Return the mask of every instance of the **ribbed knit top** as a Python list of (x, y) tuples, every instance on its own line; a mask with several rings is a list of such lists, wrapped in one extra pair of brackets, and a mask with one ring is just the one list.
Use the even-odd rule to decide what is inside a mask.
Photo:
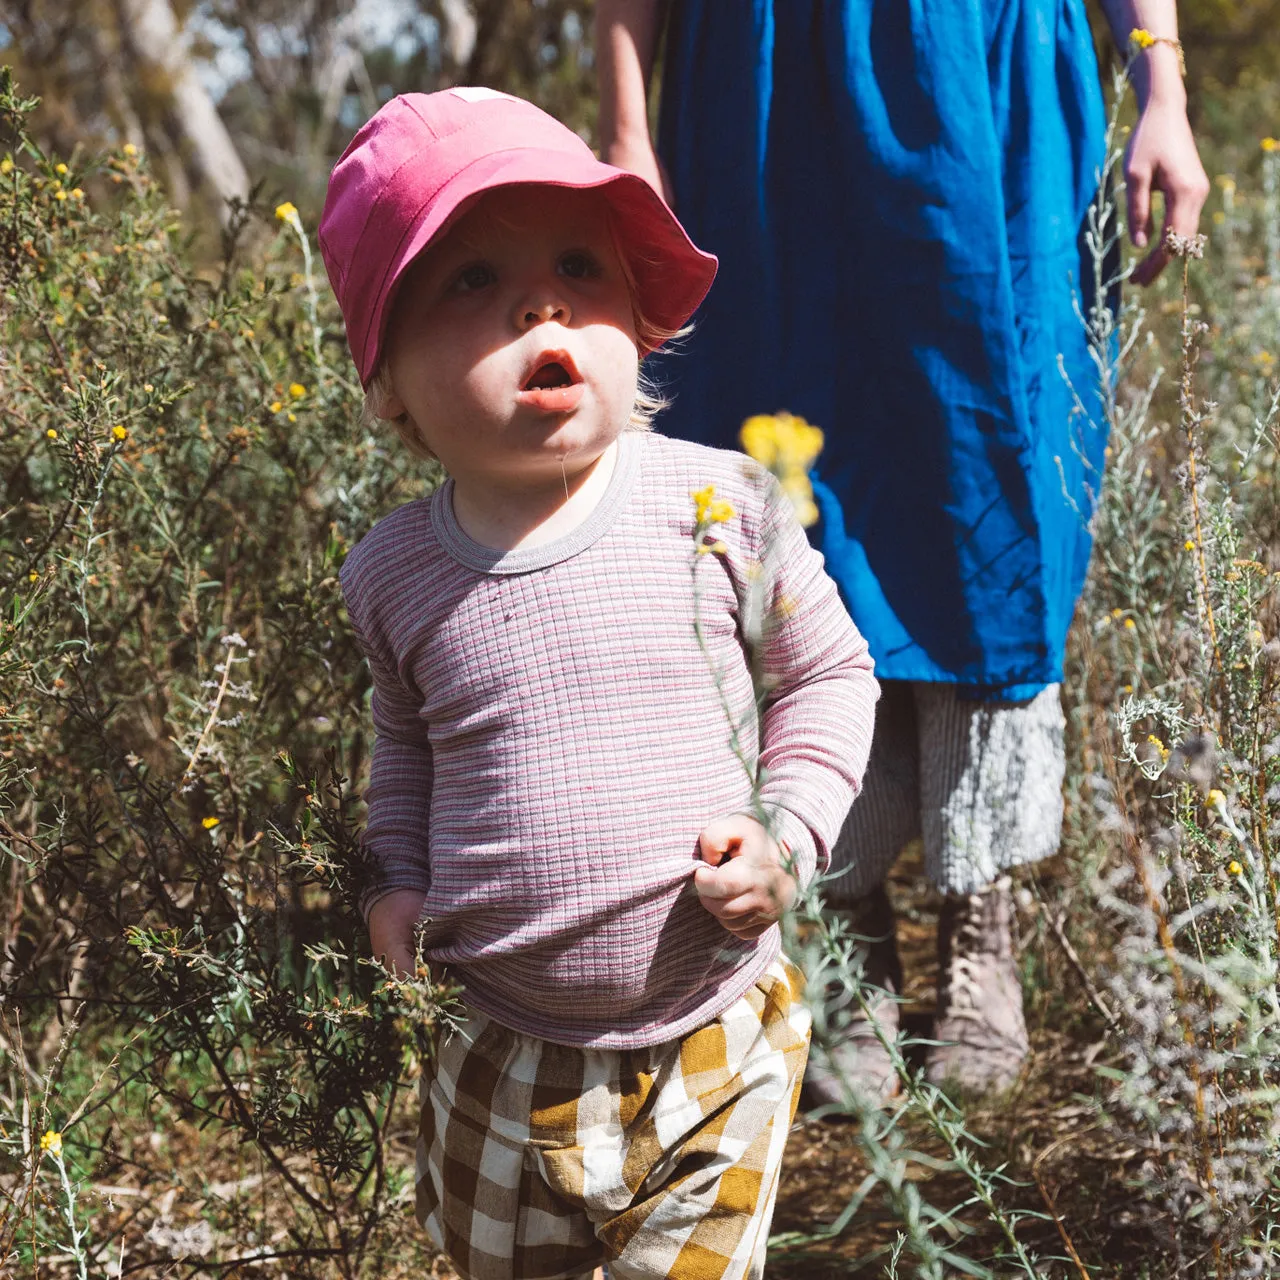
[[(454, 518), (451, 482), (383, 519), (349, 554), (341, 574), (349, 615), (372, 669), (375, 739), (365, 841), (378, 871), (364, 904), (397, 887), (425, 892), (425, 954), (462, 982), (464, 1000), (514, 1030), (571, 1045), (626, 1049), (671, 1040), (714, 1017), (748, 989), (779, 950), (777, 927), (752, 943), (734, 938), (704, 909), (691, 886), (700, 830), (719, 817), (750, 810), (752, 785), (731, 741), (763, 772), (762, 798), (805, 883), (823, 866), (866, 767), (877, 689), (868, 652), (803, 532), (767, 475), (742, 455), (648, 434), (625, 433), (605, 492), (590, 516), (561, 539), (504, 553), (476, 544)], [(694, 490), (712, 484), (734, 516), (713, 529), (724, 549), (696, 555)], [(765, 700), (757, 716), (749, 645), (755, 614), (766, 619), (754, 659)]]

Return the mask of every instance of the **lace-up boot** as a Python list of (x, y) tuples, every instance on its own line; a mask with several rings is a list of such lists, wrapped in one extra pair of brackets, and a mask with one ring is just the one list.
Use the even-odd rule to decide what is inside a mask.
[(938, 1002), (933, 1038), (943, 1043), (929, 1048), (925, 1076), (936, 1085), (951, 1084), (971, 1092), (1000, 1091), (1013, 1084), (1029, 1051), (1020, 986), (1015, 967), (1012, 933), (1013, 904), (1009, 877), (1004, 877), (979, 893), (945, 898), (940, 918), (938, 942), (940, 963)]
[[(877, 1037), (871, 1021), (839, 981), (833, 981), (825, 991), (826, 1031), (816, 1031), (804, 1082), (803, 1102), (806, 1108), (846, 1102), (850, 1092), (878, 1105), (898, 1092), (899, 1082), (891, 1058)], [(854, 952), (854, 966), (861, 964), (863, 982), (884, 992), (869, 993), (872, 1016), (892, 1041), (899, 1029), (899, 1005), (891, 996), (902, 990), (902, 972), (896, 944), (892, 907), (882, 886), (860, 900), (852, 910), (843, 913), (852, 935), (863, 940)]]

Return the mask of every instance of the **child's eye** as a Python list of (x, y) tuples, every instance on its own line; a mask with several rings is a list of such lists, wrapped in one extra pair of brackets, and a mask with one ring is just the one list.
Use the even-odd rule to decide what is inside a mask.
[(584, 250), (574, 250), (563, 254), (559, 260), (558, 267), (561, 274), (571, 279), (597, 279), (602, 273), (602, 267), (596, 258), (590, 253)]
[(483, 262), (476, 262), (463, 267), (455, 276), (451, 288), (454, 293), (469, 293), (481, 290), (496, 281), (496, 275), (490, 264)]

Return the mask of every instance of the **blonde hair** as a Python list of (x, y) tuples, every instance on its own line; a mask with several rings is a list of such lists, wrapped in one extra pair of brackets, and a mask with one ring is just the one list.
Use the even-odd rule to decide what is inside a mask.
[[(634, 251), (629, 252), (623, 242), (612, 206), (607, 204), (606, 213), (609, 230), (632, 305), (633, 325), (638, 346), (647, 352), (678, 342), (692, 332), (692, 325), (686, 325), (675, 329), (659, 325), (643, 312), (639, 304), (640, 291), (632, 263), (638, 254)], [(407, 414), (388, 420), (381, 411), (392, 391), (389, 368), (384, 355), (365, 389), (360, 422), (366, 433), (378, 429), (381, 421), (390, 421), (408, 452), (423, 460), (436, 460), (434, 455)], [(650, 431), (655, 418), (668, 406), (669, 400), (655, 381), (645, 377), (642, 359), (638, 369), (636, 394), (626, 428), (633, 431)]]

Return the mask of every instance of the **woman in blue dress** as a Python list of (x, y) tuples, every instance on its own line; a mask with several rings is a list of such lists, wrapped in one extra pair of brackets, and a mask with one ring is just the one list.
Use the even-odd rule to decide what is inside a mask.
[[(1104, 109), (1084, 0), (670, 0), (596, 0), (602, 156), (662, 189), (697, 243), (720, 256), (721, 270), (682, 355), (661, 361), (660, 376), (673, 402), (662, 423), (670, 433), (732, 448), (744, 418), (785, 408), (824, 428), (827, 442), (812, 477), (820, 518), (812, 533), (876, 659), (883, 690), (868, 779), (835, 852), (827, 901), (852, 912), (857, 932), (872, 937), (867, 973), (890, 990), (900, 981), (884, 877), (906, 842), (922, 837), (926, 872), (941, 892), (939, 1003), (927, 1074), (980, 1090), (1013, 1081), (1028, 1050), (1012, 946), (1009, 870), (1055, 852), (1062, 818), (1063, 720), (1059, 696), (1066, 635), (1090, 557), (1090, 516), (1100, 488), (1106, 434), (1080, 310), (1089, 308), (1093, 268), (1081, 235), (1103, 163)], [(1132, 70), (1140, 111), (1125, 160), (1129, 226), (1136, 246), (1153, 245), (1132, 278), (1146, 284), (1165, 265), (1164, 230), (1194, 235), (1208, 184), (1188, 125), (1174, 0), (1108, 0), (1107, 17), (1122, 49), (1134, 28), (1146, 32)], [(830, 1011), (836, 1032), (809, 1068), (810, 1099), (838, 1100), (841, 1075), (862, 1091), (887, 1097), (898, 1082), (866, 1022)], [(647, 100), (651, 70), (665, 28), (658, 148), (649, 139)], [(1151, 191), (1164, 193), (1163, 228), (1153, 235)], [(887, 1001), (876, 1016), (893, 1031), (898, 1007)]]

